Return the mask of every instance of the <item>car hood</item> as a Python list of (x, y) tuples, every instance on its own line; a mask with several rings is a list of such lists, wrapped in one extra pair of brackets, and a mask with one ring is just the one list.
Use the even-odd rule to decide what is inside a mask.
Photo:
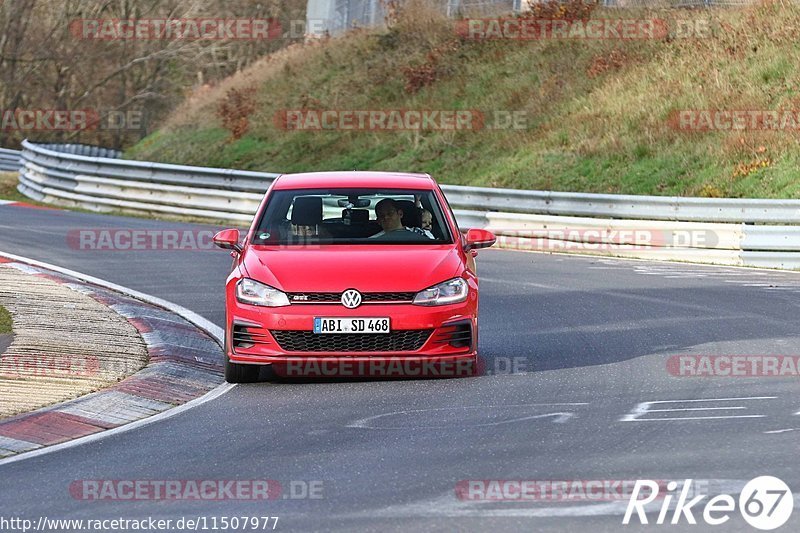
[(245, 253), (243, 264), (247, 276), (287, 292), (340, 292), (350, 288), (365, 292), (415, 292), (462, 274), (463, 264), (454, 245), (429, 246), (399, 245), (365, 245), (356, 247), (327, 246), (322, 248), (298, 248), (263, 246), (250, 246)]

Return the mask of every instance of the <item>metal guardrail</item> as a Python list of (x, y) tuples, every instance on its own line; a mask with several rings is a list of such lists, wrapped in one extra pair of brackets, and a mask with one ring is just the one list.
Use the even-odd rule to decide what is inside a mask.
[(21, 166), (21, 160), (20, 162), (21, 152), (19, 151), (1, 148), (0, 149), (0, 171), (9, 171), (13, 172), (19, 170)]
[(69, 144), (47, 143), (38, 143), (34, 146), (58, 152), (84, 156), (111, 158), (120, 158), (123, 152), (113, 149), (91, 145), (67, 143)]
[(85, 154), (93, 149), (70, 148), (69, 152), (61, 151), (58, 145), (36, 145), (26, 140), (23, 144), (23, 167), (20, 171), (20, 192), (39, 201), (79, 206), (100, 211), (112, 210), (167, 214), (244, 222), (250, 221), (271, 181), (280, 174), (164, 164), (129, 160)]
[[(723, 199), (594, 194), (486, 188), (444, 185), (443, 189), (462, 227), (483, 227), (498, 233), (500, 245), (513, 248), (600, 253), (612, 255), (782, 268), (800, 268), (800, 200)], [(250, 223), (267, 187), (280, 174), (166, 164), (119, 159), (119, 153), (106, 152), (110, 157), (98, 155), (98, 148), (75, 145), (37, 145), (24, 140), (18, 189), (28, 197), (45, 202), (76, 206), (101, 211), (116, 211), (190, 216), (243, 223)], [(631, 231), (649, 232), (645, 243), (633, 239)]]
[(763, 224), (782, 224), (800, 225), (800, 200), (735, 199), (596, 194), (508, 189), (497, 189), (457, 186), (443, 186), (452, 207), (471, 209), (478, 205), (479, 210), (508, 212), (650, 220)]

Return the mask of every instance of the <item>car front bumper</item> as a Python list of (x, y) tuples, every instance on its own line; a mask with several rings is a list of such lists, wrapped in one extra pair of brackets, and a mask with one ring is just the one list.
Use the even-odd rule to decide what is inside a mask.
[[(278, 373), (285, 368), (290, 374), (293, 367), (299, 374), (340, 375), (443, 375), (469, 373), (469, 365), (475, 364), (477, 347), (477, 297), (472, 294), (464, 303), (432, 307), (407, 304), (366, 304), (353, 310), (334, 304), (297, 304), (275, 308), (261, 307), (238, 302), (232, 292), (227, 297), (226, 352), (230, 362), (241, 364), (272, 364)], [(313, 334), (314, 317), (390, 317), (391, 335), (400, 335), (404, 332), (414, 335), (418, 332), (425, 337), (420, 346), (414, 349), (394, 350), (377, 340), (382, 334), (338, 334), (338, 342), (328, 342), (332, 335)], [(353, 344), (341, 336), (361, 335), (366, 345), (384, 345), (382, 349), (363, 348), (356, 350), (345, 349)], [(311, 340), (305, 350), (301, 342), (288, 349), (284, 340), (288, 333)], [(327, 350), (326, 343), (332, 345), (346, 348)]]

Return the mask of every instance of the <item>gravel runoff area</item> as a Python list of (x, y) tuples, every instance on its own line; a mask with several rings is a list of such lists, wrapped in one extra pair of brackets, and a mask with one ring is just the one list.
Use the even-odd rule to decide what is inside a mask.
[(32, 273), (19, 265), (0, 264), (0, 302), (12, 315), (14, 336), (3, 336), (12, 342), (7, 346), (0, 346), (0, 419), (78, 397), (109, 386), (138, 371), (146, 365), (148, 360), (147, 346), (137, 329), (125, 318), (104, 304), (72, 287)]
[(11, 312), (14, 332), (11, 344), (0, 356), (0, 464), (20, 459), (15, 455), (45, 452), (44, 448), (57, 445), (67, 446), (86, 437), (97, 436), (151, 418), (209, 395), (224, 393), (221, 342), (219, 332), (208, 333), (202, 320), (176, 305), (97, 279), (0, 252), (0, 304)]

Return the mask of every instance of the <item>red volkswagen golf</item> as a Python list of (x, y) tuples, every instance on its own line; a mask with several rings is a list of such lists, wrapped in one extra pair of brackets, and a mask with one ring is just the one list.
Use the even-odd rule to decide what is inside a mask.
[(474, 259), (477, 249), (492, 246), (496, 237), (486, 230), (472, 229), (462, 234), (438, 184), (427, 174), (355, 172), (294, 173), (277, 178), (265, 195), (243, 243), (236, 228), (223, 231), (214, 236), (215, 245), (233, 251), (234, 265), (226, 286), (226, 342), (225, 375), (228, 382), (251, 382), (257, 380), (262, 365), (272, 365), (278, 374), (296, 377), (355, 376), (429, 376), (458, 374), (477, 361), (478, 282)]

